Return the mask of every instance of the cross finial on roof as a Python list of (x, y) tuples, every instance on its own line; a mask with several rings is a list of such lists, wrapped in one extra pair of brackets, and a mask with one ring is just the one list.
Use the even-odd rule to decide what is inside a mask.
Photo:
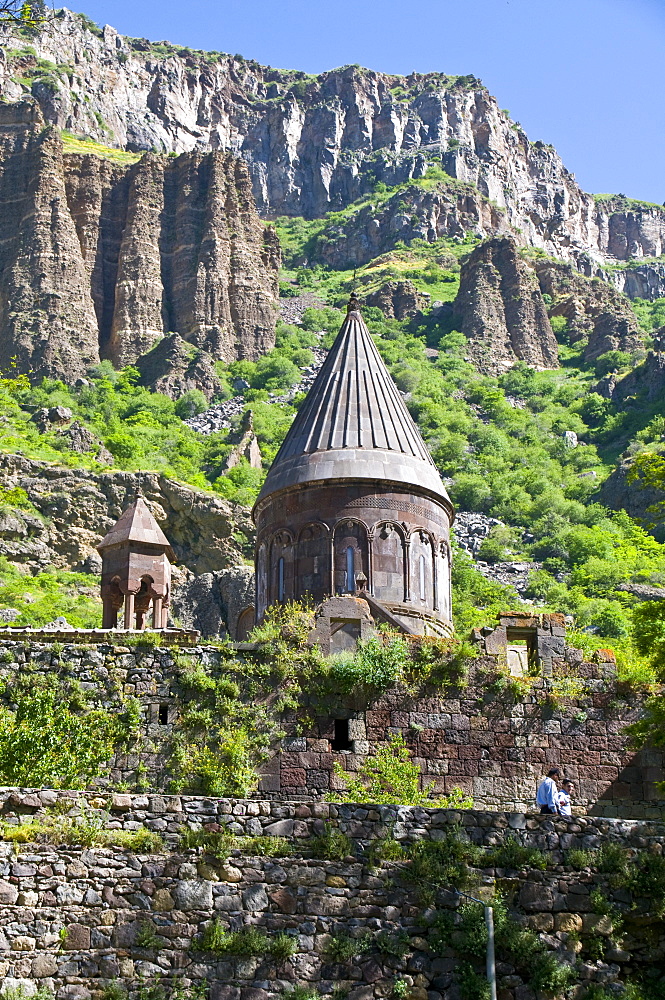
[(358, 299), (354, 289), (351, 293), (347, 307), (347, 314), (351, 312), (360, 310), (360, 303)]

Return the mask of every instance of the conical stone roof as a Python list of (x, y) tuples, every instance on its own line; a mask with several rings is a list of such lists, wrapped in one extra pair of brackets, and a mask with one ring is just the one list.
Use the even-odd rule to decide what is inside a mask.
[(380, 480), (417, 489), (434, 495), (450, 506), (450, 501), (434, 463), (400, 393), (385, 366), (359, 311), (357, 300), (352, 297), (347, 316), (331, 349), (292, 425), (271, 467), (257, 502), (276, 492), (310, 483), (332, 480)]
[(130, 542), (152, 545), (161, 548), (173, 562), (175, 557), (169, 542), (153, 516), (144, 499), (139, 496), (129, 507), (125, 509), (116, 523), (102, 540), (97, 547), (100, 552), (108, 548)]

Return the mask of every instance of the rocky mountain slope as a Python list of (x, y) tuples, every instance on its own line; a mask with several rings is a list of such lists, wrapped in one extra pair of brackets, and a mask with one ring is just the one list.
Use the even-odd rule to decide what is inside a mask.
[(280, 252), (273, 231), (262, 224), (255, 212), (246, 166), (229, 154), (192, 152), (173, 158), (148, 154), (133, 165), (118, 165), (95, 155), (65, 154), (58, 130), (46, 126), (38, 105), (30, 99), (0, 106), (0, 357), (16, 359), (19, 370), (73, 380), (102, 357), (121, 365), (133, 362), (167, 332), (175, 330), (194, 345), (224, 360), (259, 356), (274, 344), (276, 280)]
[[(476, 78), (431, 74), (400, 77), (349, 66), (314, 76), (274, 69), (227, 54), (195, 52), (165, 43), (123, 37), (108, 25), (102, 31), (82, 16), (65, 11), (48, 29), (29, 41), (5, 28), (0, 38), (4, 52), (0, 94), (13, 101), (30, 89), (48, 122), (130, 150), (176, 152), (231, 150), (248, 163), (257, 205), (265, 217), (284, 213), (314, 218), (372, 191), (379, 181), (390, 185), (425, 175), (429, 162), (436, 162), (449, 177), (472, 186), (484, 236), (510, 225), (525, 242), (592, 270), (595, 261), (658, 257), (665, 250), (665, 213), (662, 208), (621, 198), (597, 201), (582, 191), (551, 145), (531, 141)], [(479, 212), (483, 198), (495, 205)]]
[(514, 365), (516, 361), (523, 361), (535, 368), (558, 368), (558, 348), (535, 273), (520, 256), (511, 239), (495, 238), (479, 245), (471, 254), (462, 267), (459, 291), (453, 307), (459, 328), (469, 340), (469, 355), (480, 369), (490, 374), (497, 374)]
[(240, 538), (251, 541), (253, 529), (246, 509), (156, 474), (113, 471), (96, 473), (82, 469), (74, 470), (7, 454), (0, 456), (0, 476), (4, 488), (20, 487), (27, 495), (27, 509), (2, 510), (0, 514), (0, 555), (34, 573), (47, 566), (96, 572), (101, 569), (101, 560), (96, 551), (97, 544), (140, 490), (159, 523), (165, 526), (177, 559), (180, 575), (212, 573), (243, 562)]

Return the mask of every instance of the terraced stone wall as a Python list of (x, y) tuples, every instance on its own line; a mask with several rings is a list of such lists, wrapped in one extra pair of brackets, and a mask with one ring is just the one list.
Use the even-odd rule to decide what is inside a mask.
[[(460, 903), (451, 891), (441, 891), (433, 905), (423, 903), (419, 885), (409, 881), (407, 864), (393, 861), (370, 867), (356, 839), (350, 856), (338, 862), (301, 856), (305, 838), (324, 818), (362, 839), (384, 832), (390, 822), (395, 836), (405, 839), (440, 838), (452, 830), (479, 843), (492, 844), (510, 835), (548, 850), (549, 870), (482, 871), (480, 893), (501, 888), (511, 907), (511, 918), (536, 931), (558, 960), (575, 966), (576, 982), (609, 984), (665, 961), (663, 922), (645, 898), (632, 904), (607, 875), (571, 871), (562, 864), (564, 847), (597, 847), (611, 840), (627, 848), (663, 851), (665, 826), (588, 818), (570, 822), (546, 817), (385, 807), (379, 809), (309, 803), (168, 799), (131, 797), (131, 803), (117, 799), (110, 822), (133, 828), (165, 821), (169, 832), (216, 819), (241, 832), (291, 830), (292, 855), (270, 858), (234, 853), (221, 860), (194, 849), (139, 856), (117, 849), (0, 844), (0, 975), (7, 986), (49, 987), (59, 999), (96, 997), (112, 981), (135, 990), (141, 982), (192, 985), (207, 980), (211, 1000), (272, 1000), (294, 984), (313, 986), (325, 996), (338, 986), (348, 990), (349, 1000), (369, 1000), (390, 996), (397, 980), (404, 980), (413, 1000), (439, 1000), (456, 995), (457, 952), (436, 944), (435, 913), (453, 912)], [(282, 932), (293, 940), (294, 954), (281, 962), (266, 954), (214, 955), (202, 947), (202, 934), (213, 919), (229, 931), (252, 927), (265, 933), (268, 946)], [(503, 1000), (533, 1000), (534, 993), (510, 961), (498, 962), (499, 986)], [(369, 946), (353, 960), (336, 962), (329, 951), (332, 939), (367, 935)], [(5, 815), (35, 808), (36, 792), (3, 792)], [(614, 939), (616, 918), (598, 912), (595, 892), (625, 917), (620, 939)], [(604, 957), (591, 960), (585, 950), (592, 939)]]
[(322, 833), (327, 823), (361, 846), (386, 836), (406, 844), (424, 839), (439, 840), (450, 829), (462, 829), (469, 840), (481, 846), (492, 846), (508, 835), (527, 847), (549, 852), (559, 862), (570, 848), (595, 849), (608, 840), (630, 847), (651, 849), (665, 841), (665, 821), (632, 820), (591, 816), (559, 817), (529, 813), (447, 809), (415, 806), (371, 805), (296, 800), (284, 801), (157, 794), (100, 793), (71, 790), (1, 788), (0, 793), (0, 816), (9, 826), (41, 821), (52, 812), (98, 819), (105, 829), (131, 831), (146, 828), (161, 835), (169, 846), (174, 849), (187, 830), (226, 831), (238, 837), (281, 837), (297, 843)]

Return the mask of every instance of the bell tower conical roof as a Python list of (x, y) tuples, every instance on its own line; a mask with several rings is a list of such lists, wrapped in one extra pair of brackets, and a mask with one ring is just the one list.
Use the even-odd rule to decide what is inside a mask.
[(175, 556), (168, 540), (154, 518), (143, 497), (138, 496), (130, 506), (125, 509), (116, 523), (97, 546), (97, 550), (101, 552), (114, 546), (132, 543), (145, 544), (161, 548), (167, 555), (171, 561), (175, 561)]
[(361, 315), (357, 299), (352, 295), (346, 318), (332, 347), (293, 422), (271, 467), (257, 501), (282, 490), (328, 480), (379, 480), (415, 488), (434, 495), (451, 508), (450, 501), (435, 465), (398, 389), (387, 370)]

